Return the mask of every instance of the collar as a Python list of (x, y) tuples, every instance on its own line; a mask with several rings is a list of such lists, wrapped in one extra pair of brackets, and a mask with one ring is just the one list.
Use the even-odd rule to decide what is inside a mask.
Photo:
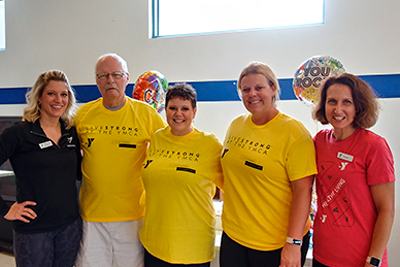
[[(39, 134), (46, 135), (41, 127), (39, 119), (38, 119), (32, 124), (32, 128), (31, 131), (37, 134)], [(70, 132), (66, 129), (67, 123), (65, 122), (60, 118), (59, 121), (60, 127), (61, 125), (61, 130), (62, 136), (67, 133), (69, 133)]]

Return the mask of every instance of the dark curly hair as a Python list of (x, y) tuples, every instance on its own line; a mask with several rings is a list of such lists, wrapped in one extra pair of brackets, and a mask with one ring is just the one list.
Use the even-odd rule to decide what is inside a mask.
[(174, 85), (169, 87), (166, 94), (166, 99), (165, 106), (168, 106), (168, 103), (170, 99), (176, 98), (180, 98), (186, 100), (190, 100), (193, 108), (196, 108), (197, 102), (197, 95), (196, 91), (190, 84), (182, 83), (178, 83)]

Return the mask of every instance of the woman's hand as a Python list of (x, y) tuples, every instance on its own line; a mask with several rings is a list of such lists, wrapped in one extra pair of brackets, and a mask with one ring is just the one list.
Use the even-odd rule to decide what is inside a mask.
[(298, 245), (285, 243), (281, 253), (281, 263), (280, 267), (300, 267), (301, 265), (301, 246)]
[(377, 215), (372, 235), (372, 239), (369, 250), (368, 255), (371, 256), (382, 259), (383, 255), (390, 237), (391, 232), (394, 220), (395, 212), (395, 182), (388, 182), (382, 184), (374, 185), (370, 186), (371, 193), (374, 204), (376, 209)]
[(14, 220), (19, 220), (23, 222), (27, 223), (31, 222), (27, 218), (34, 220), (37, 216), (35, 212), (32, 209), (25, 207), (29, 205), (31, 206), (35, 206), (37, 204), (34, 202), (30, 201), (26, 201), (22, 203), (15, 202), (10, 208), (8, 212), (4, 217), (7, 220), (13, 221)]
[[(311, 200), (311, 190), (314, 177), (315, 176), (311, 175), (298, 180), (292, 181), (293, 198), (291, 204), (291, 212), (288, 232), (287, 236), (291, 237), (298, 240), (302, 240), (304, 234), (305, 228), (309, 215)], [(281, 255), (281, 267), (301, 267), (301, 246), (293, 244), (285, 243)]]

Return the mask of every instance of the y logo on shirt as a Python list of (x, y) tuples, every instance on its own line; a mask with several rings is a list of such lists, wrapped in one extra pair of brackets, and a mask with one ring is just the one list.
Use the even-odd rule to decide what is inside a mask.
[(221, 157), (222, 159), (226, 153), (227, 153), (229, 149), (224, 149), (223, 153)]
[(345, 169), (348, 163), (346, 162), (341, 162), (341, 166), (338, 166), (338, 168), (342, 171)]
[(153, 163), (153, 160), (147, 160), (146, 165), (145, 164), (144, 168), (147, 168), (152, 161)]
[(73, 138), (72, 136), (69, 137), (67, 137), (67, 143), (68, 141), (67, 146), (68, 147), (75, 148), (76, 146), (73, 142), (72, 144)]
[(89, 148), (94, 140), (94, 138), (88, 138), (88, 146)]

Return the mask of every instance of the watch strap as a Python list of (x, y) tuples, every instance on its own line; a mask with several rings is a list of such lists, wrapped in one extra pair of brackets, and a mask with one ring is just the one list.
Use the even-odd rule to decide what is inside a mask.
[(287, 236), (286, 242), (290, 244), (294, 244), (300, 246), (302, 245), (302, 240), (292, 239), (294, 238), (288, 237)]

